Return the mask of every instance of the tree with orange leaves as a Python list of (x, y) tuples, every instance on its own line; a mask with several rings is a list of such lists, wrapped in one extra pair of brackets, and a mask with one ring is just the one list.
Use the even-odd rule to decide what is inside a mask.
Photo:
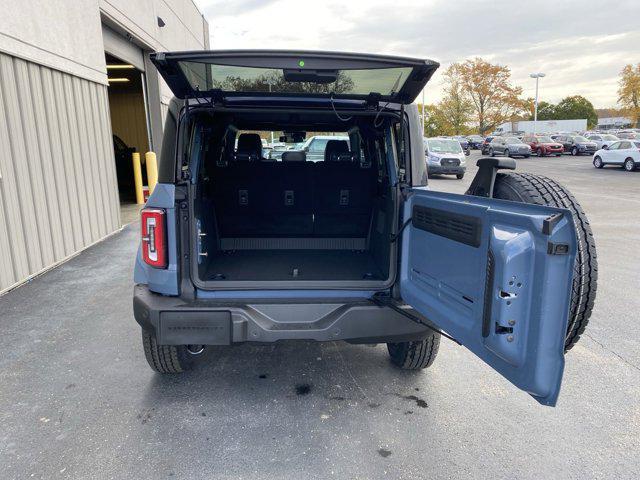
[(625, 65), (620, 74), (618, 94), (618, 103), (627, 111), (633, 122), (636, 126), (640, 125), (640, 62), (635, 67), (631, 64)]
[(471, 102), (478, 130), (481, 135), (487, 134), (499, 125), (509, 120), (514, 116), (526, 110), (525, 102), (520, 97), (523, 88), (511, 85), (511, 73), (508, 67), (500, 65), (494, 65), (478, 57), (474, 59), (454, 64), (449, 69), (459, 80), (462, 88)]

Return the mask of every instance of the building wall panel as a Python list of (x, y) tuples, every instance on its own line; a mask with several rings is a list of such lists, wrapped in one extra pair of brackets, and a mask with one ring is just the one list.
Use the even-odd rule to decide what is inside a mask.
[(57, 71), (0, 52), (0, 120), (0, 180), (0, 292), (49, 267), (119, 228), (120, 219), (115, 169), (111, 139), (106, 86)]

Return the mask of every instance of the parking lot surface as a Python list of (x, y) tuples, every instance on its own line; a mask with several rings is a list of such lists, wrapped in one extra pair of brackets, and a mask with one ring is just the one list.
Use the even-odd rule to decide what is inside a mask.
[[(601, 478), (636, 479), (640, 477), (640, 297), (637, 290), (640, 267), (637, 245), (640, 234), (640, 172), (628, 173), (619, 168), (593, 169), (589, 156), (517, 160), (519, 170), (547, 175), (564, 183), (579, 198), (592, 223), (599, 254), (599, 288), (594, 313), (585, 336), (568, 354), (562, 393), (557, 408), (544, 408), (497, 375), (465, 349), (443, 339), (435, 366), (421, 373), (399, 371), (390, 364), (385, 345), (364, 346), (341, 343), (286, 343), (265, 346), (245, 345), (209, 349), (195, 370), (181, 376), (160, 377), (148, 368), (142, 352), (139, 328), (132, 316), (131, 299), (133, 260), (139, 237), (135, 223), (58, 268), (0, 298), (0, 478), (182, 479), (421, 478)], [(476, 170), (471, 165), (463, 181), (445, 176), (429, 180), (432, 189), (463, 193)], [(479, 154), (473, 153), (468, 162), (472, 165)]]

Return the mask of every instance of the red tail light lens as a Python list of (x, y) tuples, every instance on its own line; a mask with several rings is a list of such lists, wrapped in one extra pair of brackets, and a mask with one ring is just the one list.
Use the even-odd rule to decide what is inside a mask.
[(164, 209), (146, 208), (141, 211), (141, 218), (142, 224), (141, 228), (142, 246), (142, 252), (143, 260), (149, 265), (156, 268), (167, 268), (167, 262), (166, 222), (166, 215)]

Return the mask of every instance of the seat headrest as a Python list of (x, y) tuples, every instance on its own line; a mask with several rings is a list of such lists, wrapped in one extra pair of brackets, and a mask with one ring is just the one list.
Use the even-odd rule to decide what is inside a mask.
[(285, 151), (282, 155), (282, 161), (285, 162), (302, 162), (306, 161), (306, 153), (303, 151)]
[(238, 138), (236, 157), (236, 160), (254, 161), (260, 159), (262, 156), (262, 144), (260, 136), (257, 134), (241, 134)]
[(352, 160), (350, 155), (348, 142), (345, 140), (329, 140), (326, 145), (324, 156), (324, 162), (348, 161)]

